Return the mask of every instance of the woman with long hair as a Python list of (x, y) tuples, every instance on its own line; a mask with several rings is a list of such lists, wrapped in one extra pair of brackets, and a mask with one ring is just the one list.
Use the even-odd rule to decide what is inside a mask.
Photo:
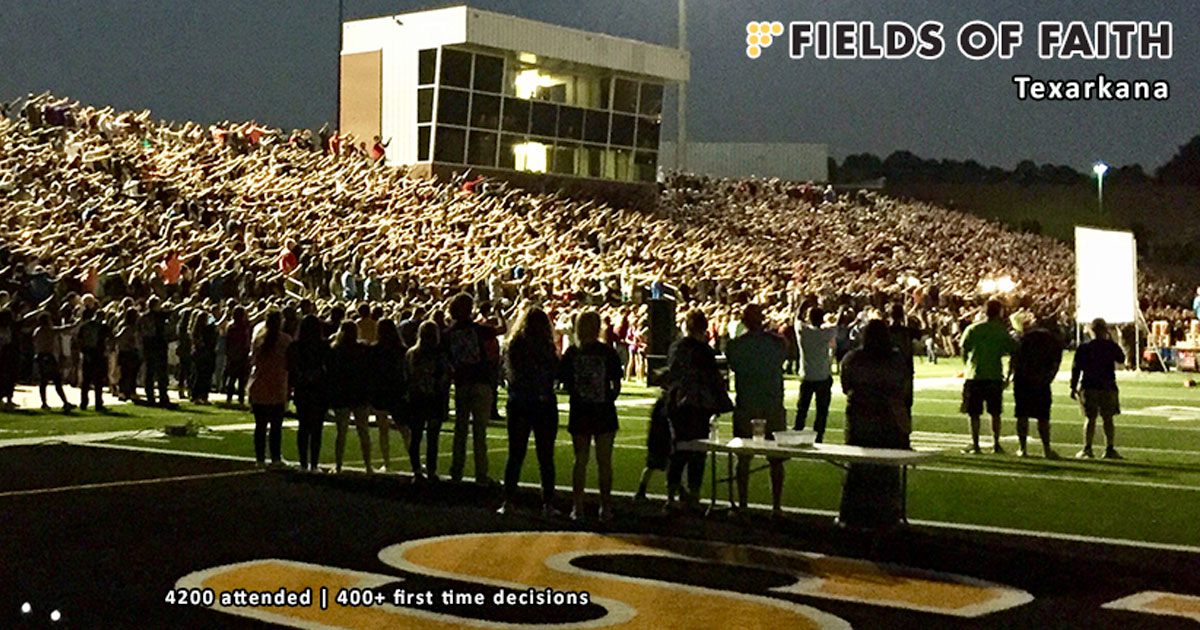
[(137, 379), (141, 364), (137, 333), (139, 315), (137, 309), (131, 306), (125, 309), (121, 325), (115, 336), (117, 351), (117, 361), (119, 372), (118, 387), (119, 399), (132, 402), (136, 397), (136, 391)]
[[(440, 346), (440, 328), (434, 321), (425, 321), (419, 325), (416, 344), (407, 351), (408, 412), (405, 417), (411, 432), (408, 449), (414, 476), (417, 481), (426, 479), (437, 480), (437, 456), (440, 427), (445, 418), (446, 393), (450, 386), (450, 367), (447, 355)], [(422, 467), (420, 461), (421, 442), (423, 432), (427, 437), (426, 466)]]
[(504, 501), (499, 510), (502, 514), (511, 510), (526, 452), (531, 431), (533, 432), (542, 488), (543, 513), (552, 515), (555, 484), (554, 449), (558, 426), (558, 412), (554, 386), (558, 363), (551, 322), (545, 312), (538, 308), (532, 308), (523, 315), (512, 334), (504, 354), (509, 396), (507, 407), (508, 459), (505, 472)]
[(307, 315), (301, 321), (296, 341), (290, 345), (288, 355), (289, 383), (298, 418), (298, 449), (301, 470), (317, 472), (321, 448), (322, 428), (328, 405), (330, 347), (323, 334), (321, 321), (314, 315)]
[(366, 471), (372, 473), (369, 429), (370, 397), (369, 369), (366, 346), (359, 343), (357, 336), (358, 329), (354, 321), (342, 321), (333, 349), (330, 367), (330, 400), (337, 428), (335, 447), (336, 472), (342, 472), (348, 426), (352, 415), (354, 419)]
[(267, 315), (263, 332), (253, 345), (251, 362), (252, 370), (248, 387), (251, 406), (256, 423), (254, 437), (256, 459), (259, 465), (264, 465), (268, 428), (272, 467), (282, 466), (281, 449), (282, 424), (288, 393), (287, 349), (292, 339), (281, 330), (282, 317), (278, 311), (271, 311)]
[[(911, 420), (908, 399), (912, 391), (912, 366), (893, 345), (889, 329), (884, 320), (872, 319), (867, 322), (863, 330), (861, 348), (848, 352), (842, 364), (840, 380), (847, 399), (846, 416), (846, 445), (898, 449), (908, 449)], [(838, 523), (843, 526), (866, 528), (892, 527), (898, 524), (902, 516), (901, 474), (897, 466), (853, 464), (846, 473)]]
[(584, 490), (591, 443), (595, 442), (600, 494), (599, 520), (606, 521), (611, 520), (612, 454), (613, 443), (618, 426), (615, 402), (620, 391), (622, 375), (619, 358), (614, 350), (599, 339), (601, 321), (597, 312), (589, 310), (579, 314), (575, 324), (575, 342), (564, 354), (560, 363), (558, 378), (568, 391), (570, 404), (568, 431), (572, 436), (575, 456), (573, 475), (573, 498), (572, 521), (583, 517)]
[(409, 441), (409, 427), (401, 421), (407, 396), (405, 352), (396, 326), (392, 319), (383, 319), (378, 322), (376, 330), (377, 343), (370, 347), (371, 406), (375, 411), (384, 471), (391, 470), (389, 436), (392, 424), (396, 424), (405, 442)]

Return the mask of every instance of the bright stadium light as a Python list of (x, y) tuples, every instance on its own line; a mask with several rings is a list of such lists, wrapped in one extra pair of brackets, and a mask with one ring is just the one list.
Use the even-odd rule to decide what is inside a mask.
[(1096, 175), (1098, 179), (1098, 204), (1100, 212), (1103, 213), (1103, 183), (1104, 177), (1109, 168), (1107, 164), (1102, 161), (1097, 161), (1093, 167), (1093, 171)]

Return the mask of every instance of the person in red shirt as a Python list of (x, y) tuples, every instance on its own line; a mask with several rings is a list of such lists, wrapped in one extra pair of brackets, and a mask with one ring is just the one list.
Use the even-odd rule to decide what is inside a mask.
[(379, 135), (374, 136), (373, 144), (369, 151), (369, 155), (373, 162), (381, 164), (386, 156), (386, 149), (390, 143), (390, 140), (384, 143)]
[(289, 239), (284, 245), (276, 259), (276, 268), (285, 275), (291, 275), (298, 267), (298, 259), (294, 252), (295, 243)]

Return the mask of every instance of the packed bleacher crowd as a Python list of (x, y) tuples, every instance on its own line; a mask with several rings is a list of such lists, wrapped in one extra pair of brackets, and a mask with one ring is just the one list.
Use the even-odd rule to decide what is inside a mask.
[[(99, 406), (105, 383), (121, 398), (134, 400), (141, 382), (147, 402), (169, 406), (170, 380), (195, 403), (206, 403), (214, 389), (242, 403), (247, 393), (256, 416), (259, 459), (279, 459), (279, 425), (290, 402), (300, 418), (301, 466), (316, 467), (321, 419), (332, 409), (337, 431), (338, 469), (352, 420), (370, 471), (369, 415), (379, 415), (380, 440), (387, 440), (389, 412), (405, 433), (415, 475), (434, 472), (437, 425), (449, 417), (451, 383), (457, 400), (453, 476), (462, 476), (468, 430), (474, 426), (477, 477), (486, 479), (486, 456), (479, 460), (482, 428), (495, 414), (496, 389), (505, 375), (513, 386), (511, 354), (499, 351), (533, 327), (557, 358), (594, 342), (603, 345), (600, 389), (571, 395), (608, 404), (623, 377), (647, 375), (647, 299), (666, 297), (677, 302), (679, 336), (687, 338), (702, 319), (705, 343), (721, 354), (750, 325), (782, 334), (789, 370), (798, 369), (797, 317), (814, 305), (824, 309), (839, 360), (868, 337), (869, 322), (885, 314), (910, 334), (908, 355), (917, 343), (931, 359), (960, 353), (960, 339), (986, 293), (1000, 297), (1025, 320), (1070, 319), (1074, 256), (1064, 244), (930, 205), (866, 193), (846, 194), (772, 180), (720, 180), (675, 173), (664, 180), (657, 210), (634, 210), (520, 190), (464, 172), (449, 183), (407, 178), (403, 169), (380, 166), (381, 148), (329, 130), (287, 132), (254, 124), (157, 123), (147, 112), (117, 112), (43, 95), (6, 103), (0, 124), (0, 398), (10, 405), (17, 380), (35, 380), (44, 388), (65, 378), (77, 381)], [(546, 384), (574, 382), (573, 374), (533, 372), (519, 413), (536, 436), (547, 411)], [(595, 444), (601, 465), (612, 455), (607, 409), (594, 408), (580, 416)], [(1153, 308), (1169, 308), (1175, 287), (1148, 282)], [(744, 307), (761, 304), (760, 321), (745, 322)], [(427, 471), (419, 458), (422, 431), (434, 431), (425, 441)], [(306, 391), (330, 392), (306, 401)]]

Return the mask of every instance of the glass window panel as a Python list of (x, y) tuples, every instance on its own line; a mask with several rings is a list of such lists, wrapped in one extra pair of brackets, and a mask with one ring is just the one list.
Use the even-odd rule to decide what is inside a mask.
[(612, 114), (611, 145), (629, 146), (633, 146), (634, 137), (635, 117), (622, 114)]
[(552, 156), (552, 146), (534, 140), (515, 144), (513, 148), (513, 154), (515, 158), (515, 170), (522, 171), (546, 173), (548, 162)]
[(493, 132), (471, 130), (468, 151), (468, 164), (483, 166), (494, 166), (496, 162), (496, 154), (498, 135)]
[(528, 132), (529, 127), (530, 103), (525, 100), (507, 97), (503, 101), (502, 127), (504, 131), (514, 132), (523, 134)]
[(616, 79), (615, 84), (613, 98), (613, 110), (633, 113), (637, 112), (638, 85), (636, 82), (623, 79)]
[(464, 154), (466, 142), (466, 129), (438, 126), (436, 134), (435, 148), (434, 152), (436, 161), (460, 164), (464, 162)]
[(557, 84), (546, 86), (538, 86), (536, 94), (537, 100), (559, 103), (563, 103), (567, 102), (567, 87), (565, 83), (557, 83)]
[(503, 134), (500, 139), (500, 144), (498, 160), (498, 166), (503, 168), (516, 169), (516, 147), (525, 143), (526, 139), (522, 136), (517, 135)]
[(620, 181), (630, 181), (632, 151), (617, 149), (609, 149), (605, 151), (603, 177)]
[(585, 111), (584, 134), (584, 139), (589, 142), (602, 143), (606, 143), (608, 139), (608, 135), (609, 113), (604, 111), (592, 110)]
[(552, 137), (556, 135), (558, 106), (553, 104), (538, 102), (532, 103), (530, 132), (534, 135)]
[(500, 97), (486, 94), (474, 93), (471, 99), (471, 126), (492, 130), (497, 129), (499, 125), (500, 111)]
[(418, 148), (417, 157), (418, 161), (429, 161), (430, 153), (431, 126), (425, 125), (418, 128)]
[(601, 109), (610, 109), (610, 94), (613, 80), (611, 77), (607, 77), (600, 80), (599, 95), (599, 100), (598, 107)]
[(442, 88), (439, 92), (438, 101), (438, 123), (443, 123), (466, 126), (468, 120), (469, 92)]
[(660, 124), (657, 119), (645, 117), (639, 117), (637, 121), (637, 148), (656, 150), (659, 146), (660, 130)]
[(441, 85), (465, 88), (470, 87), (472, 54), (457, 50), (442, 48)]
[(583, 134), (583, 110), (575, 107), (563, 106), (559, 109), (558, 130), (557, 137), (578, 140), (582, 138)]
[(473, 81), (474, 90), (500, 94), (503, 83), (504, 62), (503, 58), (476, 54)]
[(653, 152), (638, 151), (634, 161), (636, 179), (645, 182), (651, 182), (656, 180), (657, 154)]
[(579, 150), (579, 146), (575, 144), (560, 144), (553, 149), (554, 158), (552, 172), (556, 173), (572, 175), (575, 173), (575, 165), (576, 155)]
[(658, 116), (662, 113), (663, 93), (663, 86), (659, 84), (649, 83), (641, 83), (641, 96), (639, 108), (639, 113), (650, 116)]
[(432, 122), (433, 114), (434, 88), (426, 88), (424, 89), (419, 89), (417, 94), (418, 106), (418, 123), (427, 123)]
[(588, 177), (598, 178), (602, 176), (602, 163), (604, 147), (585, 145), (581, 150), (581, 154), (578, 163), (577, 175)]
[(419, 51), (419, 85), (431, 85), (435, 83), (437, 54), (437, 49), (429, 49)]

